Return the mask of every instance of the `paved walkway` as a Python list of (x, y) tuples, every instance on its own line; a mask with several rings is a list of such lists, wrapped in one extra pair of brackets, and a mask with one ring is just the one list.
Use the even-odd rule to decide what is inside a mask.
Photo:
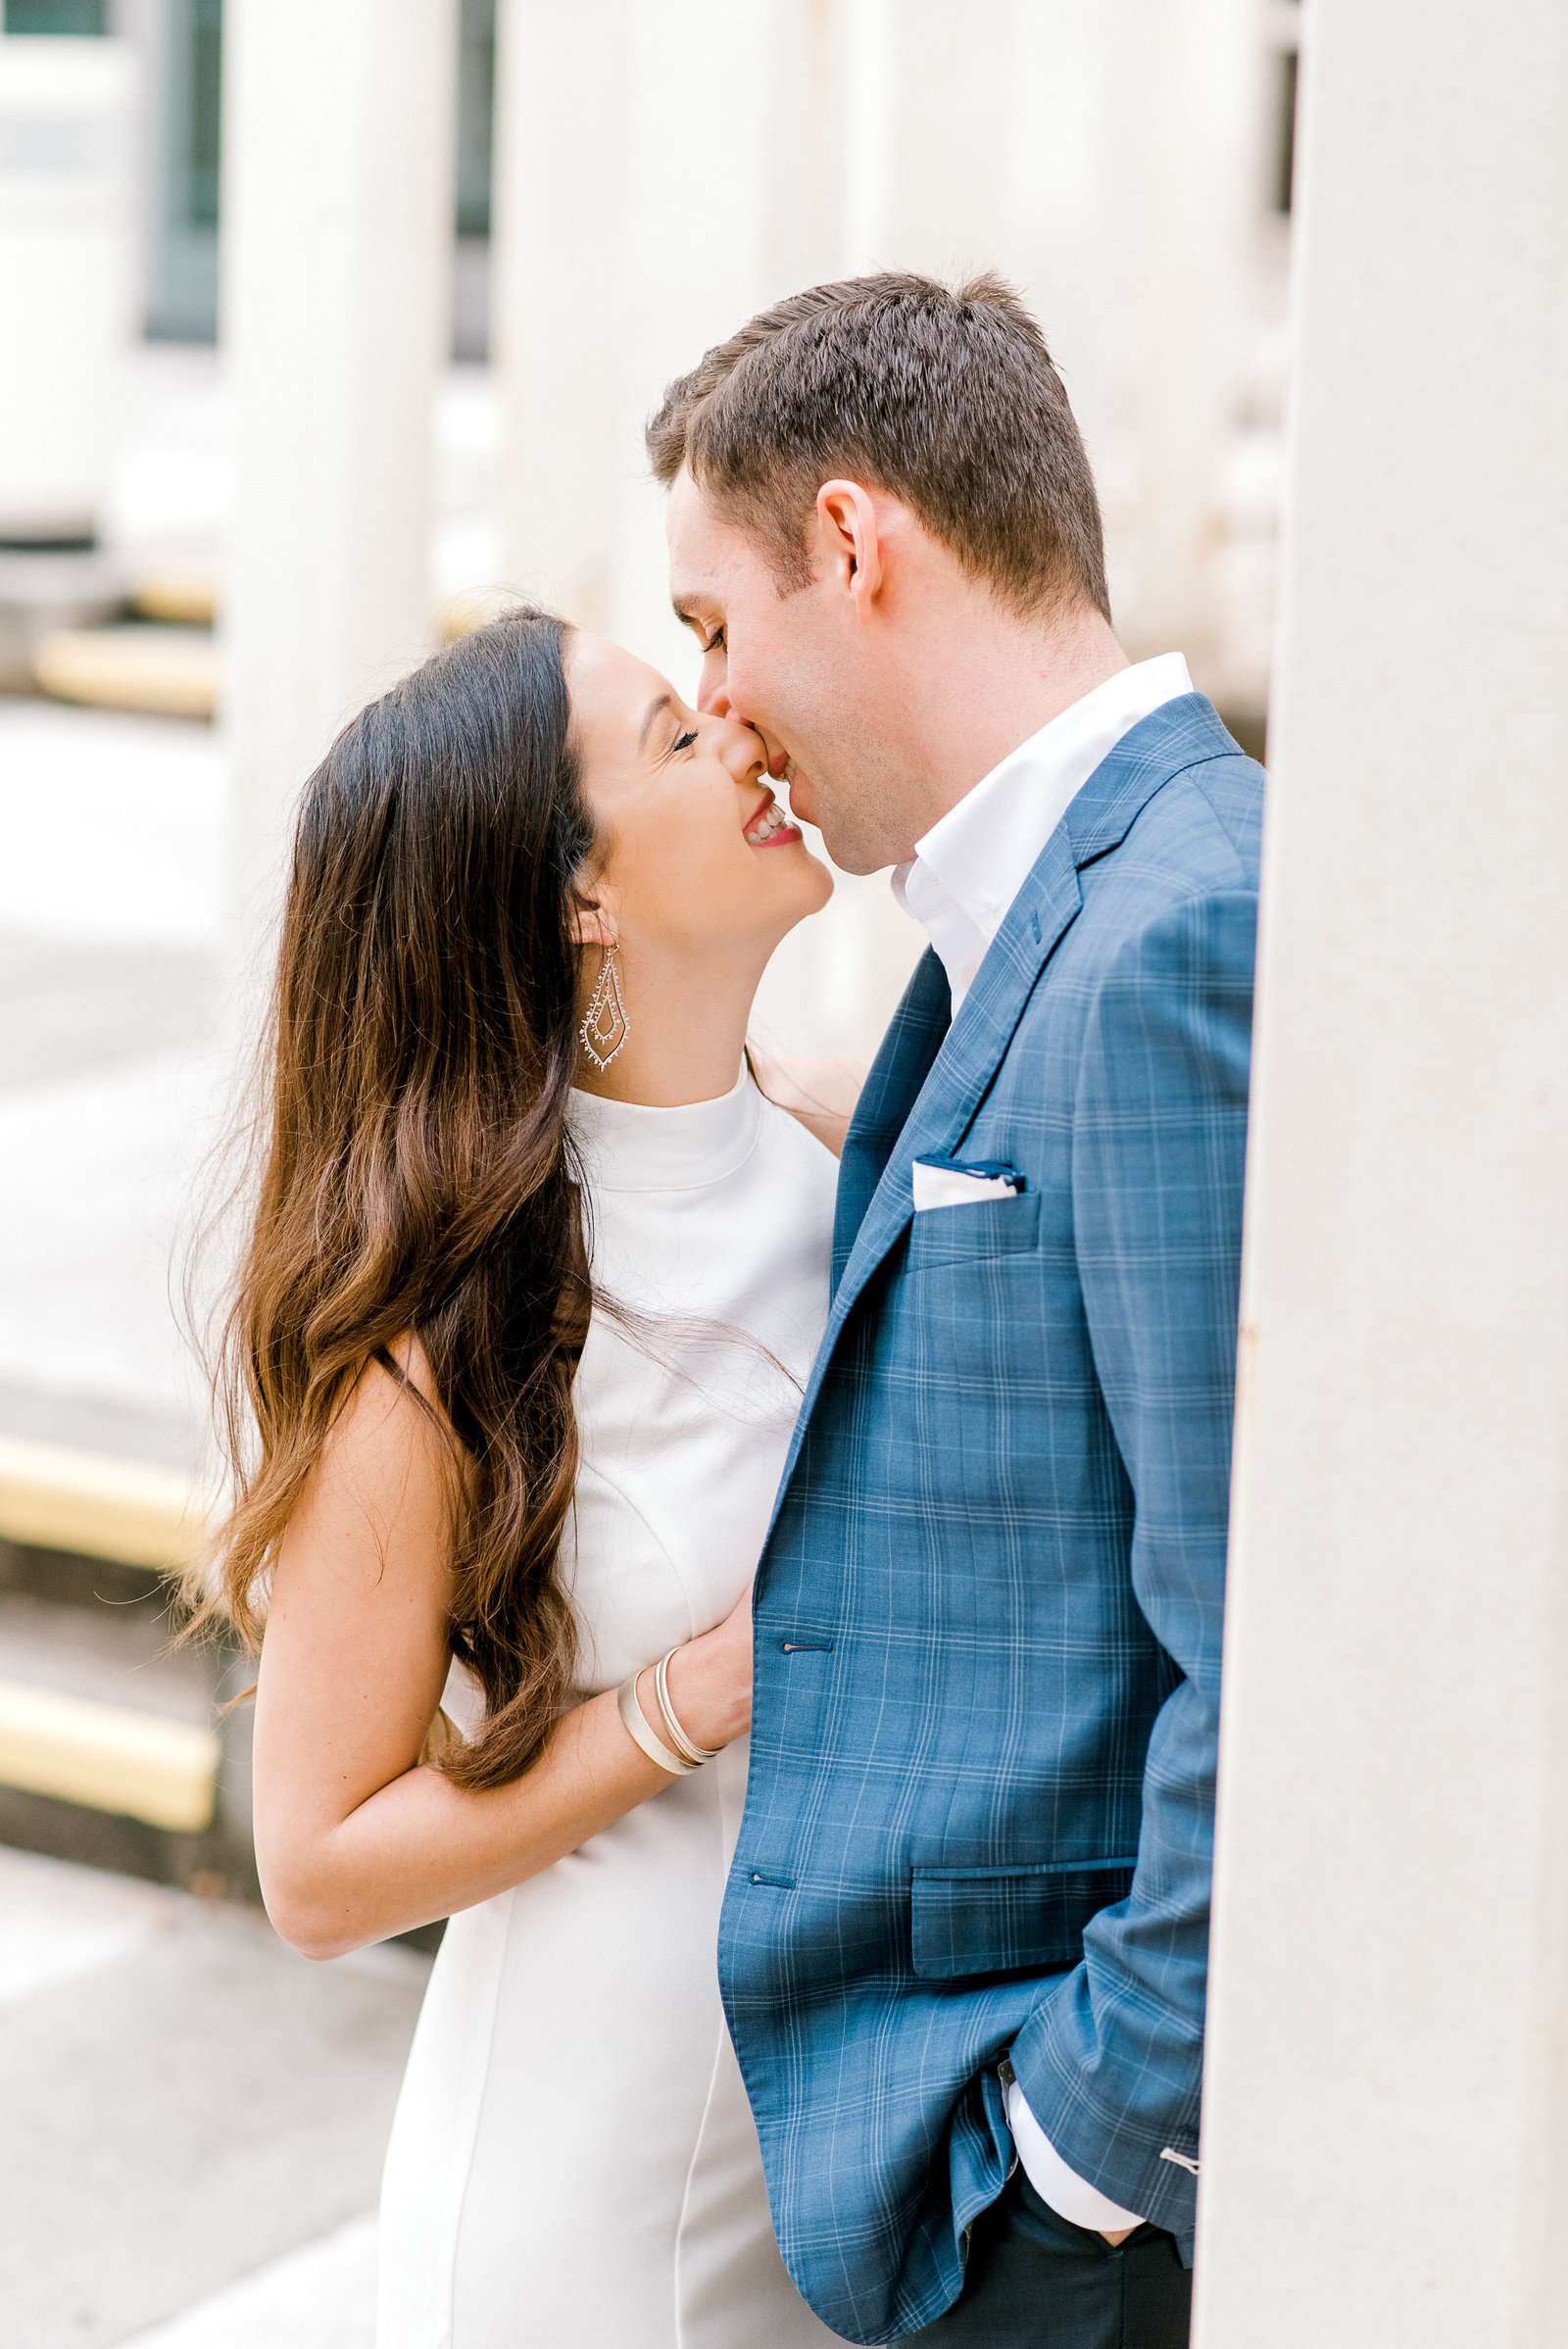
[(375, 2221), (368, 2215), (338, 2229), (320, 2241), (284, 2256), (172, 2320), (135, 2337), (125, 2349), (373, 2349)]
[(0, 2336), (10, 2349), (370, 2349), (373, 2303), (373, 2210), (386, 2135), (428, 1963), (401, 1949), (381, 1949), (320, 1967), (294, 1956), (256, 1913), (34, 1857), (0, 1850)]

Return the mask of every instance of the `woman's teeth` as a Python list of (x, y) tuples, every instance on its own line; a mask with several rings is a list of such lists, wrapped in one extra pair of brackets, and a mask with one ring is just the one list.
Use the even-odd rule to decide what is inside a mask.
[(786, 812), (775, 800), (769, 803), (744, 831), (744, 837), (752, 846), (762, 846), (782, 827), (791, 822)]

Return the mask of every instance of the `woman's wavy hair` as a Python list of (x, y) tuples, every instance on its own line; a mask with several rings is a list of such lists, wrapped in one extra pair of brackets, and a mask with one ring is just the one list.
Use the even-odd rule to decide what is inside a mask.
[(596, 847), (571, 742), (562, 620), (525, 609), (462, 639), (370, 706), (345, 729), (305, 788), (259, 1080), (255, 1210), (221, 1329), (215, 1376), (219, 1428), (235, 1485), (232, 1510), (190, 1590), (198, 1620), (226, 1616), (254, 1649), (282, 1535), (337, 1419), (372, 1360), (402, 1377), (388, 1348), (415, 1332), (432, 1371), (451, 1458), (452, 1648), (481, 1683), (487, 1711), (475, 1736), (441, 1754), (441, 1767), (468, 1788), (506, 1784), (529, 1768), (573, 1690), (577, 1643), (557, 1558), (578, 1462), (571, 1382), (592, 1303), (580, 1194), (565, 1119), (578, 1060), (578, 882)]

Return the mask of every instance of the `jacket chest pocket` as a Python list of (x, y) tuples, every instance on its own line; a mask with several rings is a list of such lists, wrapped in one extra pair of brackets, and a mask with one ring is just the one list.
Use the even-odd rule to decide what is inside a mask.
[(962, 1263), (1005, 1260), (1035, 1251), (1040, 1243), (1042, 1197), (1037, 1191), (1009, 1199), (992, 1199), (964, 1204), (931, 1208), (912, 1216), (906, 1268), (911, 1272)]
[(1129, 1894), (1135, 1862), (1129, 1858), (1021, 1868), (915, 1869), (912, 1882), (911, 1926), (913, 1971), (921, 1979), (942, 1980), (1020, 1970), (1043, 1972), (1075, 1966), (1081, 1958), (1084, 1929), (1096, 1914)]

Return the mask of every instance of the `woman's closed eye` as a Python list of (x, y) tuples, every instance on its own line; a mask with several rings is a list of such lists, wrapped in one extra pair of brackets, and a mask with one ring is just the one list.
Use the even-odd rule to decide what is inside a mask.
[(696, 730), (689, 730), (681, 734), (672, 747), (674, 753), (678, 753), (691, 747), (697, 742), (698, 736)]

